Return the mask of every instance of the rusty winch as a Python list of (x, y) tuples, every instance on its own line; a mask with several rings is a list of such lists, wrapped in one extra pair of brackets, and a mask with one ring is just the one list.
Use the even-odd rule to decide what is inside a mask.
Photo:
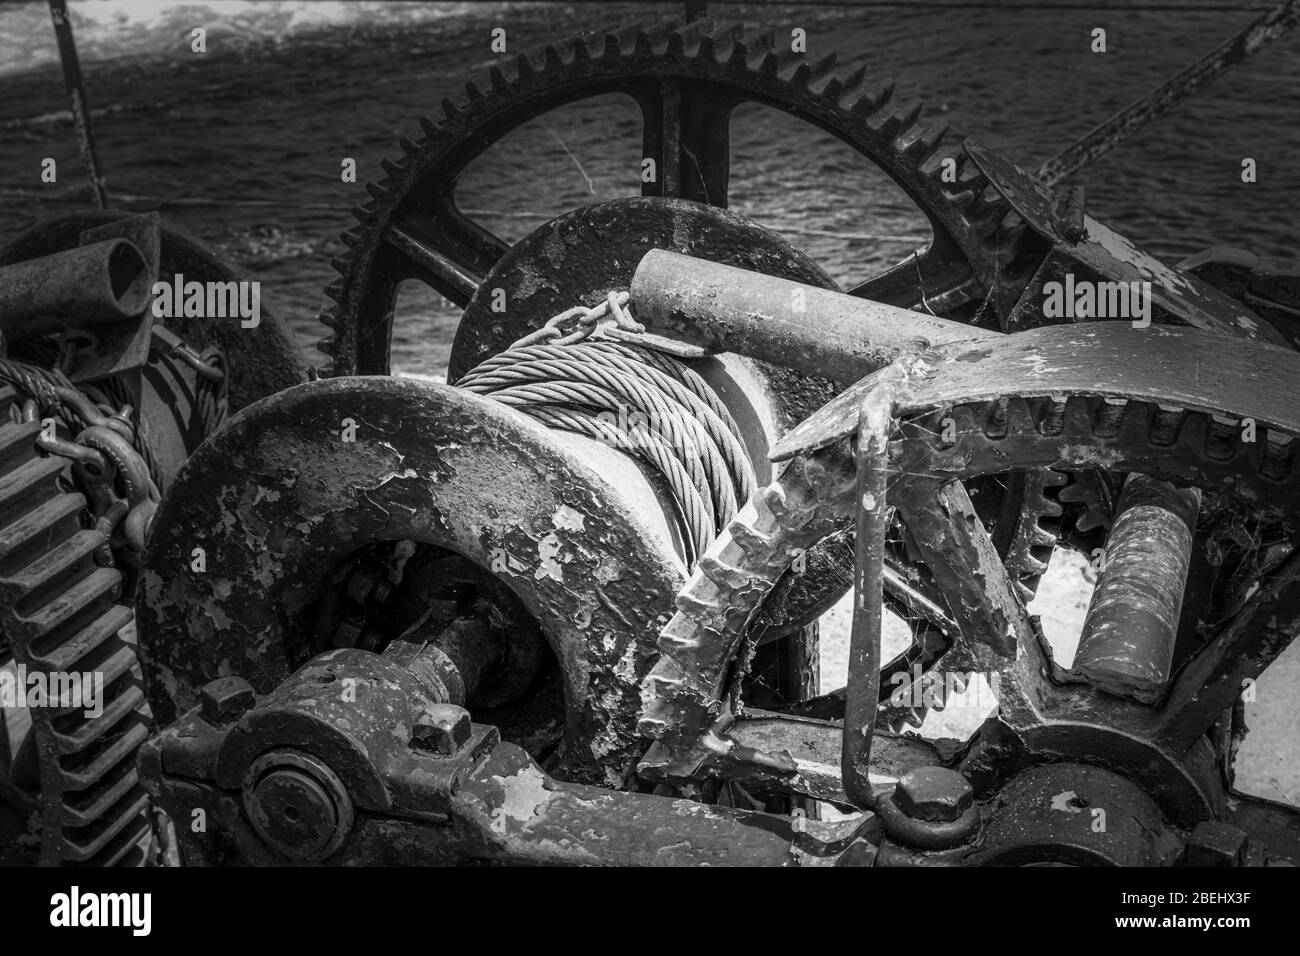
[[(0, 251), (3, 417), (0, 421), (0, 667), (106, 674), (102, 714), (47, 707), (4, 720), (0, 792), (16, 819), (40, 815), (27, 841), (45, 862), (877, 865), (975, 864), (1254, 865), (1300, 861), (1300, 810), (1234, 790), (1232, 761), (1245, 730), (1242, 696), (1300, 628), (1297, 557), (1300, 269), (1217, 250), (1171, 267), (1087, 215), (1078, 189), (1065, 194), (971, 139), (953, 147), (888, 85), (786, 52), (736, 26), (701, 20), (583, 36), (506, 63), (403, 148), (356, 217), (325, 311), (327, 374), (309, 379), (285, 332), (265, 315), (256, 336), (151, 315), (145, 290), (178, 274), (234, 282), (230, 269), (150, 217), (58, 222)], [(891, 176), (930, 221), (933, 242), (897, 267), (846, 291), (778, 235), (727, 210), (727, 117), (745, 101), (767, 102), (832, 133)], [(617, 88), (638, 102), (659, 176), (636, 197), (571, 210), (508, 246), (457, 209), (452, 188), (466, 165), (507, 131), (557, 104)], [(420, 281), (464, 309), (445, 385), (389, 375), (398, 288)], [(1058, 549), (1103, 558), (1073, 662), (1064, 667), (1026, 606)], [(944, 707), (955, 672), (987, 681), (996, 696), (965, 739), (930, 739), (913, 732), (926, 711)], [(847, 685), (818, 688), (818, 618), (852, 593)], [(887, 612), (907, 621), (911, 642), (887, 651), (881, 629)]]

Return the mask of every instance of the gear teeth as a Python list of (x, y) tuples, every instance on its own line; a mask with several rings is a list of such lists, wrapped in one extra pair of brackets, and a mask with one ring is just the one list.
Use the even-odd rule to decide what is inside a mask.
[(901, 136), (896, 143), (899, 149), (916, 160), (924, 162), (932, 158), (939, 147), (949, 127), (948, 121), (940, 120), (921, 131)]
[[(663, 56), (667, 53), (673, 33), (680, 29), (681, 23), (676, 20), (666, 20), (655, 24), (641, 32), (648, 44), (647, 49), (653, 55)], [(638, 50), (640, 46), (640, 37), (638, 37)]]
[(518, 81), (521, 84), (530, 86), (536, 83), (537, 75), (530, 57), (526, 54), (519, 54), (514, 61), (516, 69)]
[(351, 249), (355, 249), (360, 248), (363, 244), (363, 237), (353, 230), (349, 230), (341, 234), (341, 240), (344, 245)]
[[(6, 499), (0, 533), (7, 571), (0, 575), (0, 625), (6, 633), (14, 661), (33, 673), (54, 671), (102, 674), (102, 711), (88, 718), (75, 702), (65, 699), (31, 712), (32, 733), (41, 762), (42, 863), (141, 864), (149, 835), (148, 802), (135, 767), (135, 755), (148, 734), (150, 715), (137, 679), (138, 662), (133, 649), (118, 634), (133, 618), (129, 607), (116, 603), (124, 582), (118, 570), (97, 567), (92, 556), (105, 541), (103, 533), (79, 528), (84, 498), (60, 490), (66, 463), (58, 458), (39, 458), (29, 445), (27, 460), (8, 461), (0, 486), (9, 492), (27, 486), (22, 498)], [(12, 479), (41, 472), (45, 477), (39, 486)]]
[(344, 279), (340, 277), (330, 282), (325, 289), (325, 294), (336, 301), (342, 297), (345, 287)]
[(809, 85), (812, 74), (812, 69), (805, 61), (797, 65), (787, 81), (793, 86), (798, 89), (807, 90)]
[(838, 60), (837, 54), (831, 53), (812, 64), (809, 84), (809, 88), (818, 95), (831, 99), (835, 99), (842, 84), (838, 77), (833, 73)]
[(377, 201), (382, 202), (386, 202), (391, 199), (391, 194), (389, 190), (379, 183), (368, 181), (365, 185), (366, 191)]
[(351, 213), (358, 222), (363, 225), (374, 225), (378, 223), (379, 219), (379, 215), (375, 208), (367, 204), (352, 206)]
[[(343, 239), (356, 264), (348, 271), (360, 282), (376, 267), (373, 257), (383, 242), (382, 231), (395, 210), (400, 210), (439, 170), (437, 158), (445, 141), (476, 134), (524, 91), (562, 89), (568, 82), (597, 80), (609, 69), (611, 81), (624, 74), (693, 76), (754, 91), (753, 98), (761, 102), (765, 83), (774, 102), (796, 110), (808, 108), (828, 118), (857, 149), (881, 167), (901, 170), (903, 186), (925, 206), (933, 199), (939, 206), (937, 223), (948, 229), (969, 262), (977, 282), (952, 287), (958, 294), (969, 285), (974, 296), (1014, 262), (1023, 228), (1007, 229), (1000, 224), (1008, 208), (1002, 198), (985, 191), (987, 183), (970, 164), (964, 164), (957, 183), (942, 182), (938, 151), (945, 124), (922, 131), (915, 130), (922, 106), (920, 99), (887, 111), (894, 96), (894, 79), (867, 83), (867, 66), (849, 64), (837, 75), (835, 53), (814, 58), (791, 52), (785, 39), (775, 30), (747, 34), (743, 23), (702, 19), (683, 26), (675, 20), (598, 32), (584, 31), (571, 40), (491, 62), (481, 83), (466, 83), (466, 100), (443, 100), (440, 121), (420, 118), (422, 137), (417, 143), (405, 138), (400, 144), (405, 160), (395, 167), (384, 164), (383, 196), (367, 187), (374, 200), (352, 211), (361, 227), (354, 241)], [(363, 293), (336, 312), (340, 324), (363, 322), (358, 310), (369, 310), (371, 293)], [(642, 62), (666, 57), (669, 63)], [(599, 53), (599, 65), (589, 62)]]
[(331, 267), (342, 276), (346, 277), (350, 269), (350, 260), (346, 257), (341, 256), (332, 258), (330, 262)]
[(861, 87), (865, 80), (867, 70), (865, 65), (854, 68), (847, 76), (841, 78), (841, 84), (837, 94), (841, 108), (851, 108), (851, 103), (845, 102), (846, 98), (852, 95)]
[(913, 98), (896, 107), (872, 123), (869, 119), (869, 124), (878, 130), (881, 134), (894, 138), (898, 137), (903, 131), (909, 130), (918, 120), (924, 108), (924, 102), (918, 98)]
[(776, 70), (779, 64), (776, 54), (772, 51), (775, 44), (775, 35), (772, 30), (753, 38), (747, 45), (748, 49), (746, 64), (750, 69), (756, 70), (765, 76), (771, 78), (775, 77)]
[(887, 78), (874, 88), (865, 91), (851, 104), (850, 108), (853, 112), (863, 116), (869, 116), (880, 110), (890, 99), (894, 93), (895, 85), (893, 78)]

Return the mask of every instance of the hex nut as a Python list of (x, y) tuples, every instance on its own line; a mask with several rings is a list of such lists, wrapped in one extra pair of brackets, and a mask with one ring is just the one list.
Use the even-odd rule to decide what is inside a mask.
[(1248, 850), (1248, 834), (1236, 826), (1218, 821), (1202, 821), (1195, 826), (1187, 841), (1185, 862), (1188, 867), (1244, 867)]
[(974, 797), (972, 786), (961, 773), (947, 768), (931, 766), (913, 769), (900, 778), (896, 786), (893, 799), (898, 808), (907, 816), (913, 819), (935, 822), (952, 822), (958, 820), (973, 805)]
[(435, 704), (426, 707), (416, 720), (411, 742), (413, 748), (444, 756), (451, 756), (469, 741), (471, 733), (470, 715), (464, 708), (450, 704)]
[(256, 705), (256, 695), (251, 685), (241, 677), (231, 675), (214, 679), (203, 686), (200, 692), (200, 713), (204, 720), (213, 725), (222, 725), (236, 721)]

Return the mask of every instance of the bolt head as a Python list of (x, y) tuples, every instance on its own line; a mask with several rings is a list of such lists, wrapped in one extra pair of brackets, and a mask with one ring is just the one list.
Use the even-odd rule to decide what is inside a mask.
[(210, 681), (200, 690), (200, 712), (205, 721), (214, 725), (220, 725), (237, 721), (256, 704), (256, 695), (251, 685), (245, 679), (235, 676), (225, 676)]
[(425, 708), (416, 721), (411, 742), (414, 748), (443, 756), (451, 756), (469, 741), (471, 733), (470, 716), (464, 708), (449, 704), (436, 704)]
[(914, 819), (936, 822), (950, 822), (958, 820), (973, 805), (974, 799), (973, 789), (964, 776), (957, 771), (941, 767), (921, 767), (908, 772), (898, 780), (894, 795), (894, 802), (903, 813)]
[(1186, 865), (1200, 867), (1236, 867), (1245, 865), (1248, 848), (1248, 836), (1245, 831), (1230, 824), (1214, 821), (1201, 821), (1193, 830), (1189, 837), (1186, 848)]

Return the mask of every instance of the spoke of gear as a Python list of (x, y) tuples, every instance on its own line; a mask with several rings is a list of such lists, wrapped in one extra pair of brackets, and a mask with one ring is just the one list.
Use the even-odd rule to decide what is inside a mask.
[(959, 147), (944, 150), (945, 123), (924, 124), (921, 101), (898, 98), (892, 80), (870, 82), (864, 68), (836, 72), (834, 55), (816, 61), (776, 48), (775, 34), (747, 35), (742, 27), (701, 20), (684, 27), (671, 23), (583, 35), (501, 63), (484, 87), (471, 82), (460, 101), (444, 100), (441, 119), (422, 119), (423, 137), (401, 141), (403, 157), (383, 164), (385, 178), (366, 185), (373, 200), (352, 210), (359, 224), (342, 237), (349, 250), (332, 264), (341, 276), (326, 289), (329, 301), (320, 318), (332, 333), (320, 343), (334, 375), (387, 374), (395, 297), (401, 281), (418, 278), (463, 307), (508, 247), (457, 210), (453, 194), (456, 180), (469, 163), (513, 128), (572, 99), (620, 90), (637, 100), (646, 119), (646, 154), (659, 153), (665, 173), (647, 192), (726, 205), (727, 129), (731, 110), (744, 100), (772, 104), (838, 136), (888, 174), (913, 200), (932, 225), (935, 238), (926, 250), (851, 291), (857, 295), (904, 306), (951, 308), (980, 299), (1013, 266), (1022, 226), (1005, 226), (1010, 209)]

